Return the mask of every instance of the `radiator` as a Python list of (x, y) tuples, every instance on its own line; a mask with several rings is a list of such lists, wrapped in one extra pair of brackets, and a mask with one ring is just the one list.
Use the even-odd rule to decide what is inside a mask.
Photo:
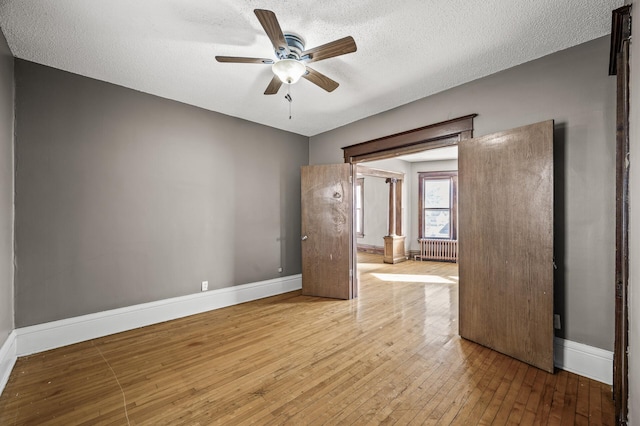
[(414, 256), (414, 260), (420, 259), (423, 260), (439, 260), (457, 262), (458, 252), (458, 240), (419, 239), (420, 247), (420, 253)]

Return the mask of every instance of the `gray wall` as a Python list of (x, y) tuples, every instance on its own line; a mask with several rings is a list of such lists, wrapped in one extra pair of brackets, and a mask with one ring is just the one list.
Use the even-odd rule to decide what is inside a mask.
[(630, 155), (631, 160), (629, 185), (630, 209), (629, 232), (629, 368), (628, 380), (629, 384), (629, 425), (640, 425), (640, 42), (631, 42), (630, 59)]
[(14, 117), (14, 60), (7, 45), (4, 35), (0, 31), (0, 347), (5, 341), (7, 336), (14, 329), (13, 264), (13, 220), (14, 210), (13, 206), (14, 182), (13, 151)]
[(614, 192), (615, 80), (607, 75), (609, 38), (604, 37), (423, 99), (389, 111), (310, 138), (310, 164), (337, 163), (342, 161), (341, 147), (472, 113), (480, 114), (475, 121), (475, 135), (480, 136), (553, 118), (556, 124), (555, 145), (557, 158), (556, 179), (558, 194), (556, 198), (556, 260), (561, 270), (556, 279), (556, 311), (562, 315), (563, 329), (559, 335), (568, 339), (608, 350), (613, 350), (614, 310)]
[(300, 273), (300, 166), (308, 162), (308, 138), (24, 61), (16, 60), (16, 259), (16, 326), (18, 327), (198, 292), (202, 280), (208, 280), (210, 290)]

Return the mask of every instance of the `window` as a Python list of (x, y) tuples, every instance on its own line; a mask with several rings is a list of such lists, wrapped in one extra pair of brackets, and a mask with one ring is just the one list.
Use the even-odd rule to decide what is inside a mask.
[(456, 227), (457, 217), (457, 172), (420, 172), (419, 177), (419, 237), (433, 239), (457, 239), (457, 231)]
[(356, 236), (361, 238), (364, 237), (364, 178), (357, 178), (356, 181), (355, 204)]

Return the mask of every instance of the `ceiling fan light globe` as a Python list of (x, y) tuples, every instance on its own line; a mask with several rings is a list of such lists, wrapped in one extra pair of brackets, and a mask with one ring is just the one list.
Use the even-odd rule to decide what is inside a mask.
[(301, 62), (294, 59), (283, 59), (278, 61), (272, 65), (272, 70), (277, 77), (284, 83), (289, 84), (293, 84), (297, 82), (306, 72), (306, 68), (305, 64)]

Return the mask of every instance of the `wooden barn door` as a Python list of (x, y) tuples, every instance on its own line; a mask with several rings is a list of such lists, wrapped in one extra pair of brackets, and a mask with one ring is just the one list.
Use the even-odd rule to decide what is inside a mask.
[(459, 294), (460, 336), (491, 348), (549, 372), (554, 372), (553, 351), (554, 336), (553, 321), (553, 120), (482, 137), (461, 141), (459, 145), (459, 262), (460, 285)]
[(353, 225), (353, 181), (351, 164), (305, 166), (301, 167), (302, 219), (302, 294), (307, 295), (343, 299), (350, 299), (356, 297), (357, 289), (353, 271), (354, 265), (354, 253), (351, 229)]

